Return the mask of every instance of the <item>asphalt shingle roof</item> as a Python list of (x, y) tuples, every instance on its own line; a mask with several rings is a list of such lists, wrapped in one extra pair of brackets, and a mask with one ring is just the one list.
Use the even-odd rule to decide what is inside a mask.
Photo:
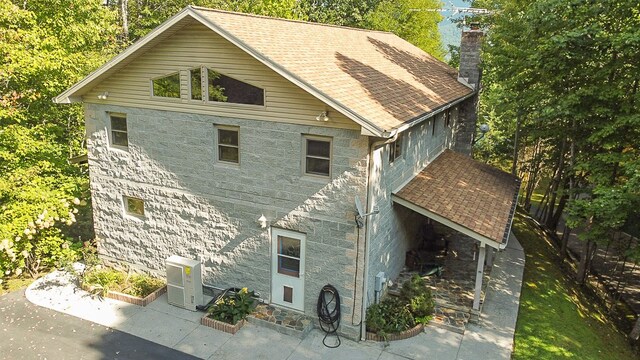
[(216, 26), (242, 42), (259, 54), (345, 107), (384, 130), (390, 130), (469, 94), (473, 91), (458, 81), (456, 70), (395, 35), (390, 33), (317, 24), (193, 7), (194, 11)]
[(499, 243), (504, 243), (507, 238), (520, 185), (520, 180), (515, 176), (450, 150), (446, 150), (440, 155), (395, 195), (428, 211), (439, 215), (474, 232)]

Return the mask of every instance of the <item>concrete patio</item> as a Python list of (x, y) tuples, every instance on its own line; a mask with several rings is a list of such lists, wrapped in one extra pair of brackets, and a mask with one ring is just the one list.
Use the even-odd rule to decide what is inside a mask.
[(140, 307), (114, 300), (93, 298), (87, 293), (76, 288), (68, 274), (56, 271), (33, 283), (26, 291), (26, 297), (35, 304), (119, 330), (204, 359), (229, 359), (248, 354), (255, 359), (333, 359), (338, 358), (361, 359), (509, 359), (512, 349), (524, 264), (524, 252), (513, 235), (507, 249), (497, 255), (485, 299), (482, 317), (479, 324), (468, 324), (465, 334), (461, 334), (430, 326), (418, 336), (405, 340), (391, 342), (386, 348), (383, 343), (369, 342), (358, 342), (342, 339), (342, 345), (334, 350), (326, 347), (321, 343), (325, 334), (315, 328), (305, 339), (301, 339), (251, 324), (246, 324), (235, 336), (200, 325), (202, 313), (189, 311), (169, 305), (166, 300), (166, 294), (146, 307)]

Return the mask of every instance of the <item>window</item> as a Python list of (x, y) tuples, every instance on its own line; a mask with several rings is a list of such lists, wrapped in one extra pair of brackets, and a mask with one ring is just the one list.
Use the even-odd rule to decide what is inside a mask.
[(199, 68), (190, 70), (190, 88), (191, 92), (190, 95), (191, 99), (196, 100), (202, 100), (202, 70)]
[(111, 144), (117, 146), (128, 147), (127, 119), (125, 115), (120, 115), (110, 114), (111, 140)]
[(445, 113), (445, 127), (449, 127), (450, 125), (451, 116), (450, 109), (447, 109)]
[(124, 200), (125, 214), (140, 217), (142, 217), (145, 215), (144, 206), (144, 201), (138, 198), (130, 197), (125, 195)]
[(304, 161), (304, 173), (307, 174), (323, 176), (330, 176), (331, 162), (331, 140), (326, 138), (307, 136), (305, 136), (304, 141), (305, 158)]
[(264, 90), (236, 79), (226, 76), (209, 69), (207, 69), (207, 79), (208, 101), (224, 102), (240, 104), (259, 105), (264, 105)]
[(218, 149), (218, 160), (222, 162), (235, 163), (239, 163), (239, 129), (232, 127), (217, 127)]
[(402, 151), (403, 135), (399, 134), (397, 140), (389, 144), (390, 145), (389, 158), (389, 162), (392, 163), (397, 159), (401, 157), (403, 152)]
[(432, 122), (432, 136), (435, 136), (436, 130), (437, 116), (435, 117), (433, 117)]
[(152, 91), (153, 96), (161, 97), (174, 98), (180, 98), (180, 77), (179, 73), (175, 73), (163, 77), (152, 80)]

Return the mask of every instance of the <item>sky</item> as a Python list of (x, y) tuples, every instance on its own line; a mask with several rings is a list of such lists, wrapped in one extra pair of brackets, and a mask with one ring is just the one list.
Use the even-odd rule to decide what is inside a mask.
[[(439, 28), (443, 45), (446, 51), (448, 49), (447, 45), (449, 44), (458, 46), (460, 41), (461, 31), (451, 20), (459, 18), (463, 16), (463, 14), (458, 14), (454, 15), (453, 11), (440, 12), (446, 18), (439, 24)], [(448, 9), (454, 7), (470, 7), (470, 1), (466, 0), (442, 0), (443, 4), (443, 8)]]

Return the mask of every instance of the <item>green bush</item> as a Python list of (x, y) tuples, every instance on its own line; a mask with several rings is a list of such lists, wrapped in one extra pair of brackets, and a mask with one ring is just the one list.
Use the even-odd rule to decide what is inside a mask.
[(408, 305), (398, 298), (394, 297), (387, 297), (378, 304), (371, 305), (367, 310), (367, 330), (383, 336), (389, 333), (398, 333), (409, 329), (415, 326), (415, 320), (408, 307)]
[(253, 292), (249, 292), (247, 288), (245, 287), (230, 297), (224, 297), (218, 300), (208, 311), (210, 318), (234, 325), (239, 321), (246, 318), (248, 314), (250, 314), (255, 305), (255, 301), (253, 298)]
[(402, 286), (400, 293), (401, 300), (409, 305), (409, 309), (418, 323), (427, 323), (434, 310), (434, 306), (435, 306), (430, 289), (427, 288), (425, 282), (420, 276), (416, 274), (411, 279), (406, 281)]
[(159, 279), (143, 274), (130, 274), (117, 270), (109, 268), (103, 268), (97, 267), (84, 273), (82, 280), (83, 284), (93, 289), (92, 292), (98, 294), (105, 295), (110, 291), (114, 291), (143, 298), (165, 285), (163, 280)]

